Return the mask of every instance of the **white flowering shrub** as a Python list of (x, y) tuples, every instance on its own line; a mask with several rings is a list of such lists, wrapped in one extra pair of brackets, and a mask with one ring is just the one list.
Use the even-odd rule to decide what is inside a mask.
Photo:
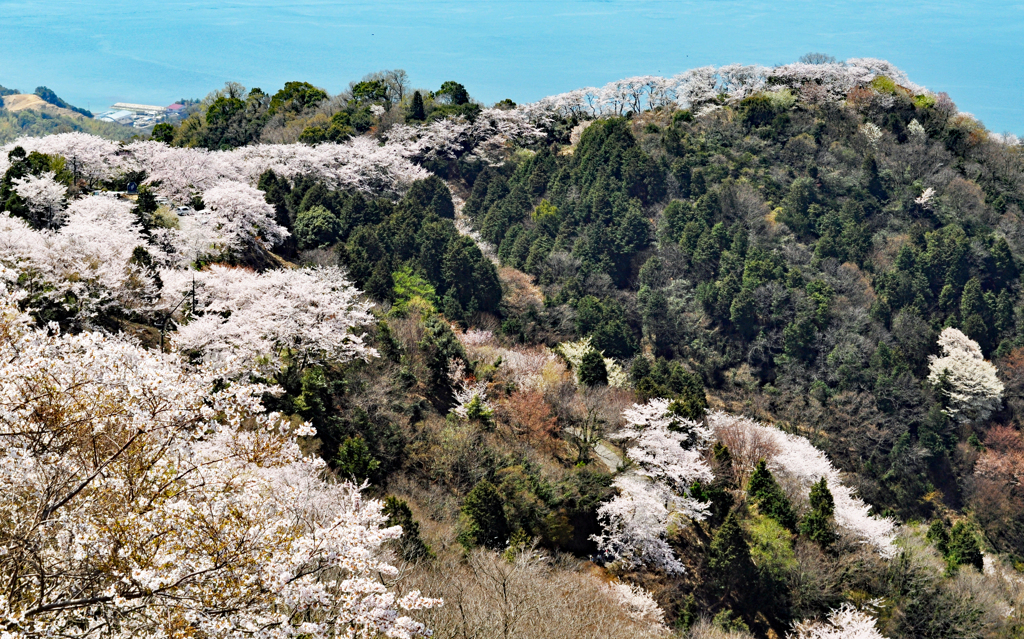
[(939, 388), (946, 395), (947, 405), (945, 413), (957, 421), (983, 421), (1000, 407), (1005, 385), (997, 378), (995, 366), (984, 360), (979, 344), (954, 328), (948, 327), (940, 333), (938, 340), (941, 355), (929, 357), (929, 372), (928, 381)]
[(918, 141), (923, 141), (927, 139), (927, 132), (917, 119), (912, 119), (907, 128), (907, 132), (912, 139)]
[(452, 412), (464, 420), (479, 419), (488, 424), (494, 412), (493, 406), (487, 401), (486, 382), (469, 383), (464, 380), (459, 380), (453, 383), (455, 403)]
[(875, 619), (866, 613), (858, 610), (848, 604), (844, 604), (839, 608), (831, 611), (826, 622), (806, 621), (796, 625), (793, 632), (787, 634), (787, 639), (886, 639), (875, 627)]
[(876, 148), (883, 136), (882, 130), (876, 125), (873, 123), (869, 122), (861, 125), (860, 130), (861, 133), (872, 147)]
[(609, 591), (612, 596), (626, 611), (630, 618), (635, 621), (648, 624), (667, 633), (667, 628), (664, 628), (664, 612), (654, 599), (650, 592), (638, 585), (624, 583), (620, 581), (613, 581), (608, 586)]
[(0, 577), (4, 586), (0, 604), (4, 637), (63, 636), (141, 637), (175, 636), (186, 630), (202, 637), (425, 637), (430, 631), (403, 613), (440, 604), (413, 592), (401, 597), (380, 582), (398, 571), (380, 559), (381, 545), (401, 534), (399, 527), (386, 528), (381, 501), (365, 499), (354, 484), (326, 481), (324, 461), (302, 455), (294, 437), (314, 434), (308, 423), (292, 428), (277, 415), (264, 412), (259, 399), (269, 388), (259, 385), (214, 386), (224, 373), (212, 367), (186, 370), (177, 357), (145, 350), (128, 342), (88, 331), (74, 336), (33, 329), (8, 296), (0, 301), (0, 435), (5, 443), (0, 458)]
[(931, 202), (935, 195), (935, 189), (930, 187), (925, 188), (921, 195), (914, 200), (916, 204), (927, 208), (931, 208)]

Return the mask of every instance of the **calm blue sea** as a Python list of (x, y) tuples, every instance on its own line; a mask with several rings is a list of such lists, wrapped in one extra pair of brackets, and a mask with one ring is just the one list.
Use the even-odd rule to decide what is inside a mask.
[(383, 68), (406, 68), (415, 86), (434, 89), (450, 78), (464, 83), (474, 97), (489, 103), (508, 97), (518, 102), (636, 74), (671, 74), (695, 66), (736, 62), (770, 64), (790, 62), (808, 51), (822, 51), (840, 57), (880, 57), (900, 65), (917, 82), (937, 91), (947, 91), (962, 109), (978, 116), (992, 131), (1024, 134), (1024, 2), (860, 0), (856, 1), (650, 0), (474, 0), (379, 0), (375, 1), (273, 0), (180, 1), (176, 0), (0, 0), (0, 84), (30, 92), (44, 84), (73, 104), (101, 111), (117, 100), (166, 105), (181, 97), (200, 97), (230, 80), (272, 91), (290, 80), (307, 80), (336, 93), (366, 73)]

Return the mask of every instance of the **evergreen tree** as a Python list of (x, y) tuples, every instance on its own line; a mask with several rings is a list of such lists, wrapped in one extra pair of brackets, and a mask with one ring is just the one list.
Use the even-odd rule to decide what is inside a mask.
[(341, 223), (338, 217), (321, 205), (317, 205), (310, 208), (303, 210), (296, 216), (294, 232), (300, 249), (314, 249), (326, 247), (336, 242), (341, 234)]
[(402, 535), (397, 544), (401, 555), (406, 561), (415, 561), (432, 557), (433, 553), (429, 547), (420, 536), (419, 525), (412, 516), (412, 512), (407, 502), (396, 497), (388, 496), (385, 500), (383, 514), (387, 516), (387, 526), (402, 526)]
[(340, 446), (335, 461), (336, 469), (341, 476), (354, 478), (358, 482), (364, 481), (375, 475), (380, 466), (380, 462), (373, 458), (366, 441), (360, 436), (346, 438)]
[(463, 532), (460, 536), (460, 541), (464, 546), (483, 545), (493, 549), (501, 549), (508, 540), (510, 531), (504, 510), (503, 501), (494, 485), (486, 480), (480, 480), (466, 497), (463, 503), (462, 512), (467, 517), (467, 523)]
[(980, 573), (984, 568), (983, 557), (974, 527), (964, 521), (959, 521), (953, 527), (949, 534), (947, 560), (952, 568), (965, 565), (973, 565)]
[(708, 557), (708, 568), (712, 579), (716, 587), (725, 594), (743, 587), (749, 587), (754, 578), (755, 570), (747, 543), (734, 513), (730, 513), (716, 532), (710, 545)]
[(147, 235), (152, 230), (155, 224), (153, 216), (159, 208), (155, 195), (148, 185), (143, 185), (139, 190), (137, 199), (132, 212)]
[(933, 543), (939, 551), (944, 557), (948, 555), (949, 551), (949, 531), (944, 521), (936, 519), (930, 526), (926, 537), (928, 541)]
[(796, 530), (797, 518), (790, 501), (766, 466), (766, 462), (762, 459), (757, 465), (748, 482), (747, 493), (756, 500), (761, 513), (776, 520), (780, 524), (790, 530)]
[(827, 485), (827, 480), (823, 476), (820, 481), (814, 484), (811, 489), (809, 498), (811, 509), (802, 520), (800, 526), (801, 533), (824, 548), (831, 546), (837, 539), (833, 518), (835, 507), (832, 495)]
[(419, 91), (415, 91), (413, 95), (410, 109), (407, 118), (410, 120), (421, 121), (425, 119), (425, 109), (421, 93)]
[(703, 383), (698, 375), (680, 369), (673, 372), (671, 382), (677, 394), (676, 398), (670, 406), (670, 410), (675, 414), (688, 419), (699, 422), (704, 419), (708, 405)]
[(578, 378), (581, 383), (587, 386), (607, 385), (608, 381), (607, 370), (603, 357), (599, 351), (592, 349), (583, 356), (580, 364), (578, 374)]
[(466, 362), (466, 354), (461, 344), (453, 333), (449, 324), (439, 315), (433, 315), (425, 322), (424, 336), (418, 344), (423, 353), (429, 376), (427, 382), (428, 396), (439, 412), (445, 415), (453, 404), (454, 396), (449, 370), (451, 359), (458, 358)]
[(169, 123), (159, 123), (154, 126), (151, 135), (152, 139), (167, 144), (171, 144), (173, 141), (175, 130), (174, 126)]

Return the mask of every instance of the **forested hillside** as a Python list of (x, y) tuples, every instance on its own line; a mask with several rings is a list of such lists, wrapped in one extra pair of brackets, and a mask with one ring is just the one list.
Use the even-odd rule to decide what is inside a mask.
[[(0, 153), (0, 271), (6, 290), (0, 322), (0, 431), (7, 445), (0, 458), (0, 610), (12, 637), (57, 633), (79, 636), (539, 637), (1012, 638), (1024, 632), (1024, 508), (1020, 489), (1024, 374), (1024, 147), (1011, 135), (998, 135), (883, 60), (836, 61), (819, 55), (786, 66), (700, 68), (670, 78), (638, 77), (523, 104), (480, 105), (457, 81), (415, 90), (402, 70), (373, 73), (337, 95), (300, 81), (272, 93), (231, 84), (207, 97), (181, 126), (158, 125), (150, 139), (123, 143), (77, 133), (18, 139)], [(137, 199), (112, 198), (131, 181), (141, 185)]]

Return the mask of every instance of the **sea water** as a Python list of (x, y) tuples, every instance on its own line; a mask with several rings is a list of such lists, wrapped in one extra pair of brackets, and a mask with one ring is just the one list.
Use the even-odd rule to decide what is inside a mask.
[(992, 131), (1024, 134), (1024, 2), (860, 0), (856, 1), (646, 0), (473, 0), (382, 0), (372, 1), (280, 0), (179, 1), (175, 0), (0, 0), (0, 84), (30, 92), (44, 84), (72, 104), (100, 111), (119, 101), (166, 105), (178, 99), (201, 97), (231, 80), (273, 92), (289, 80), (305, 80), (337, 93), (368, 72), (388, 68), (405, 68), (415, 88), (436, 88), (446, 79), (464, 83), (474, 98), (490, 103), (505, 98), (520, 102), (638, 74), (671, 75), (691, 67), (739, 62), (771, 65), (789, 62), (812, 50), (837, 56), (886, 58), (904, 69), (914, 81), (936, 91), (947, 91), (962, 110), (976, 114)]

